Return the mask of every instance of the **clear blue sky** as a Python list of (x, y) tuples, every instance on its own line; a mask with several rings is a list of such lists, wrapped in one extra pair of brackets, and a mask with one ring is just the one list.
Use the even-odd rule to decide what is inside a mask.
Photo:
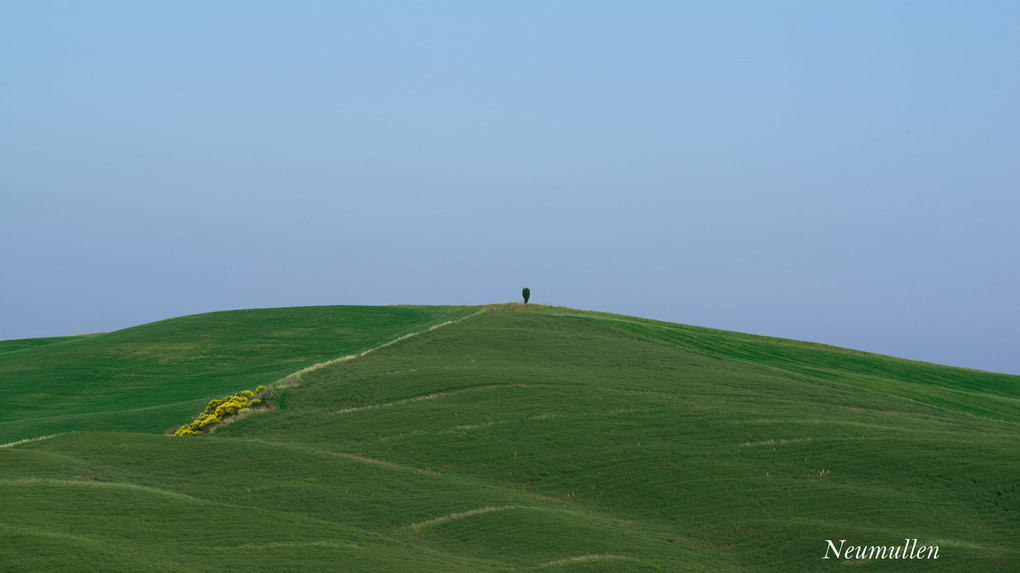
[(235, 308), (329, 304), (473, 304), (514, 300), (527, 285), (535, 302), (616, 312), (719, 328), (818, 341), (935, 362), (1020, 374), (1020, 4), (1014, 1), (692, 2), (63, 2), (11, 0), (0, 3), (0, 339), (107, 331), (178, 315)]

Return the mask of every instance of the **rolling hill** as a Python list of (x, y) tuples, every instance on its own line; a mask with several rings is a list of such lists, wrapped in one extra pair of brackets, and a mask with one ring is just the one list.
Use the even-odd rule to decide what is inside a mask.
[[(108, 571), (310, 571), (615, 571), (828, 570), (856, 564), (871, 570), (1018, 570), (1020, 556), (1020, 377), (915, 362), (827, 346), (564, 308), (509, 304), (480, 307), (320, 307), (222, 312), (168, 320), (102, 335), (0, 343), (0, 571)], [(166, 432), (199, 414), (210, 399), (261, 385), (269, 386), (274, 406), (197, 437), (169, 437)], [(939, 558), (915, 565), (893, 560), (824, 560), (827, 542), (890, 546), (914, 539), (939, 548)]]

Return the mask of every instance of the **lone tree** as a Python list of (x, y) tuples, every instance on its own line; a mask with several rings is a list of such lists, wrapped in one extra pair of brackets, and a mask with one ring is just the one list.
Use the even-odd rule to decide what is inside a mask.
[(524, 287), (522, 291), (522, 295), (524, 300), (524, 304), (527, 304), (529, 300), (530, 296), (530, 289), (526, 287)]

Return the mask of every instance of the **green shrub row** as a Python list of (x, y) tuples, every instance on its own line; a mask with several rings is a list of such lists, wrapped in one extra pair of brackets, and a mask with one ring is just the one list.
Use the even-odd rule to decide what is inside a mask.
[(173, 435), (178, 436), (185, 436), (194, 435), (205, 432), (211, 426), (221, 423), (227, 418), (245, 410), (261, 406), (263, 402), (259, 397), (266, 388), (260, 385), (254, 391), (248, 390), (243, 390), (233, 395), (210, 401), (203, 413), (190, 423), (180, 427)]

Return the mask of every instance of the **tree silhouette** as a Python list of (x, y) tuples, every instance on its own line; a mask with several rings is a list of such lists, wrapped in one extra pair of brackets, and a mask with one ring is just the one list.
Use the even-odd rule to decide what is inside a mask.
[(522, 289), (522, 294), (524, 301), (524, 303), (527, 304), (529, 300), (530, 296), (530, 289), (526, 287)]

